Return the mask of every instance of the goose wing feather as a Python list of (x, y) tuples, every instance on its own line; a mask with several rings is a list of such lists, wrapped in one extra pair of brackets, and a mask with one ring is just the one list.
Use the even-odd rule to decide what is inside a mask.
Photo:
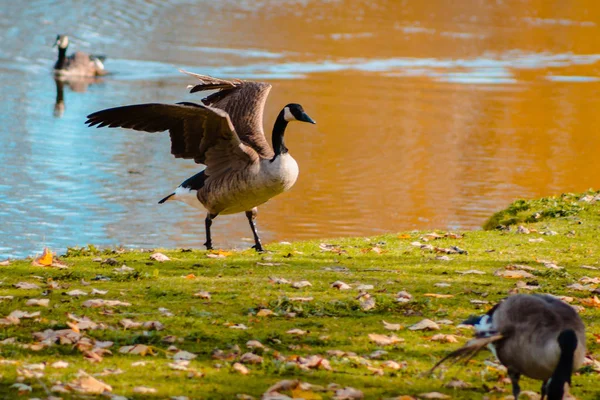
[(229, 115), (232, 122), (235, 127), (241, 141), (253, 148), (262, 158), (272, 158), (275, 154), (266, 140), (263, 128), (263, 116), (265, 104), (271, 88), (270, 84), (261, 82), (243, 81), (238, 79), (224, 80), (205, 75), (201, 75), (181, 70), (183, 72), (198, 79), (201, 83), (190, 86), (190, 93), (209, 90), (220, 90), (202, 99), (203, 104), (209, 106), (223, 110)]
[(171, 152), (176, 158), (193, 159), (197, 162), (207, 166), (206, 174), (212, 178), (229, 170), (241, 170), (251, 164), (259, 161), (259, 156), (254, 150), (241, 142), (226, 112), (214, 108), (192, 103), (176, 104), (166, 104), (150, 103), (118, 107), (99, 111), (89, 115), (86, 124), (99, 127), (119, 127), (148, 132), (156, 132), (169, 131), (171, 140)]

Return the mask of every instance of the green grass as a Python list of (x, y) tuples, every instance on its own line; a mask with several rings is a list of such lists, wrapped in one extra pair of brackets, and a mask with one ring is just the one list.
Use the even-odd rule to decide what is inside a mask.
[[(420, 237), (432, 232), (411, 232), (368, 238), (352, 238), (269, 245), (267, 254), (257, 254), (251, 250), (231, 253), (224, 258), (209, 258), (205, 251), (158, 250), (172, 259), (162, 263), (150, 260), (148, 252), (115, 250), (73, 249), (60, 259), (70, 267), (65, 270), (31, 265), (31, 260), (14, 261), (0, 268), (0, 296), (14, 296), (13, 300), (0, 301), (0, 318), (15, 310), (42, 311), (38, 319), (22, 319), (19, 325), (0, 326), (0, 340), (16, 337), (17, 343), (0, 345), (0, 398), (18, 398), (16, 389), (9, 387), (20, 379), (34, 391), (21, 397), (48, 397), (46, 390), (58, 382), (73, 382), (79, 369), (95, 375), (106, 369), (122, 369), (123, 373), (97, 377), (113, 387), (113, 393), (131, 398), (165, 398), (184, 395), (196, 399), (233, 399), (238, 393), (259, 397), (269, 386), (282, 379), (296, 379), (323, 387), (333, 383), (362, 390), (368, 400), (437, 391), (456, 399), (497, 398), (510, 394), (510, 385), (502, 380), (506, 373), (484, 362), (494, 358), (486, 350), (466, 366), (445, 366), (429, 377), (423, 374), (439, 359), (468, 340), (472, 332), (455, 327), (469, 315), (480, 313), (515, 289), (517, 280), (494, 276), (494, 272), (514, 263), (533, 267), (535, 277), (525, 281), (541, 285), (537, 292), (574, 297), (574, 306), (594, 294), (566, 288), (584, 276), (597, 277), (599, 273), (581, 266), (600, 266), (600, 203), (578, 201), (583, 195), (566, 195), (545, 199), (515, 202), (506, 210), (495, 215), (487, 226), (522, 224), (533, 232), (525, 235), (513, 229), (463, 232), (464, 239), (445, 238), (423, 242)], [(72, 344), (56, 345), (36, 351), (21, 346), (35, 343), (32, 333), (67, 328), (67, 312), (104, 324), (106, 329), (86, 331), (84, 336), (97, 340), (113, 340), (112, 353), (96, 364), (89, 361)], [(222, 360), (211, 357), (216, 348), (231, 354), (237, 345), (245, 354), (247, 341), (255, 339), (270, 349), (255, 352), (264, 356), (263, 364), (246, 366), (252, 371), (245, 377), (231, 368), (238, 358)], [(599, 373), (586, 366), (573, 377), (573, 393), (579, 400), (600, 398)], [(204, 376), (169, 368), (172, 353), (162, 339), (171, 334), (181, 339), (174, 345), (197, 355), (188, 367)], [(600, 334), (600, 310), (586, 305), (581, 315), (587, 327), (588, 352), (597, 355), (599, 348), (594, 335)], [(302, 370), (292, 364), (295, 356), (323, 355), (330, 361), (332, 370)], [(406, 328), (424, 318), (454, 321), (437, 332), (410, 331)], [(469, 254), (449, 254), (450, 261), (437, 259), (441, 254), (411, 245), (415, 240), (441, 248), (458, 246)], [(159, 320), (164, 324), (165, 330), (124, 329), (118, 322), (125, 318), (140, 322)], [(377, 301), (374, 309), (363, 312), (356, 288), (360, 283), (375, 286), (369, 292)], [(131, 302), (131, 307), (85, 308), (81, 304), (92, 297)], [(390, 346), (379, 346), (369, 340), (369, 333), (394, 334), (406, 341)], [(117, 351), (122, 345), (147, 344), (156, 355), (124, 355)], [(367, 360), (375, 370), (385, 359), (407, 363), (400, 371), (385, 369), (382, 377), (366, 367)], [(24, 364), (47, 362), (41, 378), (22, 376)], [(120, 275), (112, 271), (115, 267), (92, 260), (110, 257), (136, 271)], [(307, 280), (313, 285), (296, 290), (289, 285), (271, 283), (269, 276), (295, 281)], [(64, 293), (78, 288), (89, 293), (93, 288), (109, 291), (105, 296), (70, 297)], [(441, 343), (428, 340), (435, 333), (455, 335), (460, 343)], [(448, 389), (443, 386), (454, 377), (471, 384), (470, 389)], [(27, 299), (49, 298), (49, 308), (25, 306)], [(413, 294), (409, 303), (396, 303), (395, 294), (403, 289)], [(358, 357), (331, 357), (326, 352), (334, 349), (356, 353)], [(13, 288), (15, 282), (34, 282), (42, 288), (31, 290)], [(523, 377), (522, 390), (539, 390), (540, 383)], [(155, 395), (133, 393), (135, 386), (148, 386), (158, 390)], [(400, 331), (385, 331), (381, 320), (404, 325)], [(330, 287), (338, 279), (354, 287), (343, 292)], [(61, 359), (70, 363), (67, 369), (50, 368), (50, 364)], [(370, 353), (383, 348), (386, 352), (379, 360), (369, 360)], [(285, 333), (296, 327), (309, 333), (298, 337)], [(197, 291), (209, 291), (211, 300), (193, 297)], [(317, 392), (314, 398), (333, 398), (333, 391)], [(256, 314), (263, 307), (276, 314), (262, 318)], [(541, 261), (550, 261), (565, 269), (548, 269)], [(322, 250), (320, 243), (334, 244), (334, 251)], [(230, 324), (245, 324), (248, 330), (230, 329)], [(473, 269), (485, 272), (481, 275), (457, 273)], [(430, 293), (454, 295), (448, 298), (426, 297)], [(295, 297), (314, 297), (310, 302), (291, 301)], [(97, 275), (108, 276), (111, 281), (93, 281)], [(80, 398), (75, 394), (54, 394), (63, 398)], [(157, 310), (165, 307), (174, 315), (166, 316)], [(50, 281), (60, 285), (59, 289), (47, 289)], [(485, 300), (490, 304), (473, 304), (470, 300)], [(502, 393), (488, 392), (494, 387), (506, 390)], [(433, 285), (441, 282), (450, 283), (448, 288)], [(146, 366), (131, 366), (138, 361), (146, 361)], [(541, 234), (553, 230), (557, 235)], [(529, 242), (543, 237), (544, 242)], [(184, 278), (193, 273), (196, 279)]]

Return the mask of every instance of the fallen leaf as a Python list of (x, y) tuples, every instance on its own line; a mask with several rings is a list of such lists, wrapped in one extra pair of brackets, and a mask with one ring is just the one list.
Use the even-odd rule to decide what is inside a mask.
[(32, 283), (24, 282), (20, 282), (14, 285), (15, 288), (22, 289), (27, 289), (25, 290), (34, 289), (39, 289), (41, 288), (37, 285)]
[(157, 321), (147, 321), (143, 323), (142, 327), (147, 330), (152, 330), (159, 331), (164, 330), (164, 326), (161, 322)]
[(48, 307), (49, 305), (49, 299), (29, 299), (26, 303), (27, 306), (35, 306)]
[(237, 329), (242, 330), (246, 330), (249, 328), (245, 325), (240, 323), (241, 324), (234, 324), (229, 326), (230, 329)]
[(397, 343), (404, 342), (404, 339), (402, 338), (397, 337), (396, 335), (392, 335), (388, 336), (380, 334), (368, 334), (369, 339), (376, 344), (382, 346), (391, 345)]
[(113, 269), (113, 272), (123, 274), (130, 273), (135, 271), (135, 269), (127, 266), (126, 265), (122, 265), (121, 267)]
[(64, 361), (57, 361), (53, 363), (50, 366), (53, 368), (59, 369), (63, 369), (68, 367), (69, 363)]
[(150, 258), (151, 259), (159, 262), (170, 261), (170, 258), (163, 254), (158, 252), (151, 255)]
[(246, 375), (250, 373), (250, 371), (247, 367), (240, 363), (237, 362), (233, 364), (232, 368), (237, 372), (243, 375)]
[(0, 266), (9, 266), (10, 264), (10, 260), (5, 260), (0, 262)]
[(240, 357), (240, 362), (246, 364), (259, 364), (263, 362), (263, 357), (257, 355), (250, 352), (247, 352)]
[(76, 290), (72, 290), (68, 292), (64, 293), (70, 296), (87, 296), (88, 294), (87, 292), (77, 289)]
[(284, 278), (273, 277), (269, 277), (269, 281), (273, 283), (280, 284), (288, 284), (291, 282)]
[(143, 323), (139, 322), (134, 322), (133, 320), (129, 319), (123, 319), (119, 321), (119, 324), (125, 328), (126, 329), (136, 329), (141, 327)]
[(270, 387), (266, 390), (265, 394), (282, 391), (290, 391), (295, 389), (300, 385), (300, 381), (296, 380), (281, 380), (283, 381), (279, 381)]
[(22, 383), (15, 383), (9, 387), (16, 389), (17, 389), (18, 393), (21, 395), (28, 393), (29, 393), (32, 391), (32, 387)]
[(450, 298), (454, 297), (454, 295), (448, 294), (427, 293), (426, 293), (424, 295), (425, 297), (440, 298)]
[(567, 288), (570, 289), (580, 291), (593, 291), (595, 288), (595, 286), (591, 285), (583, 285), (579, 283), (573, 283), (575, 284), (568, 285)]
[(438, 334), (437, 334), (430, 338), (432, 339), (429, 340), (449, 343), (457, 343), (458, 341), (454, 335)]
[(152, 394), (157, 393), (157, 390), (154, 388), (152, 388), (144, 386), (138, 386), (133, 388), (133, 392), (135, 393), (144, 394)]
[(294, 288), (298, 289), (303, 288), (308, 286), (312, 286), (312, 285), (309, 281), (305, 280), (301, 280), (303, 281), (294, 282), (290, 285)]
[(335, 282), (331, 284), (331, 287), (341, 290), (347, 290), (351, 289), (351, 286), (341, 281), (335, 281)]
[(351, 387), (347, 387), (345, 388), (336, 390), (335, 393), (334, 399), (337, 400), (353, 400), (362, 399), (364, 398), (364, 394), (359, 390)]
[(423, 393), (418, 395), (419, 398), (428, 399), (450, 399), (451, 397), (442, 393), (436, 392), (430, 392), (428, 393)]
[(258, 348), (264, 349), (264, 345), (260, 342), (256, 340), (249, 340), (246, 344), (247, 347), (251, 349)]
[(151, 348), (145, 345), (141, 344), (138, 344), (134, 345), (124, 346), (118, 349), (119, 353), (126, 354), (131, 354), (144, 356), (147, 354), (152, 355), (154, 354)]
[(309, 332), (296, 328), (289, 330), (286, 333), (291, 335), (298, 336), (306, 335)]
[(122, 302), (118, 300), (114, 300), (94, 299), (93, 299), (85, 301), (82, 305), (85, 307), (90, 307), (94, 308), (105, 307), (128, 306), (131, 306), (131, 304), (126, 302)]
[(452, 380), (448, 382), (445, 386), (445, 387), (455, 389), (466, 389), (471, 387), (471, 385), (461, 380), (456, 379), (452, 379)]
[(534, 238), (527, 240), (532, 243), (536, 243), (545, 242), (545, 239), (541, 238), (537, 238), (533, 239)]
[(195, 354), (187, 351), (181, 350), (174, 354), (173, 357), (174, 360), (184, 360), (189, 361), (194, 359), (198, 356)]
[(401, 369), (403, 366), (403, 365), (395, 361), (391, 360), (388, 360), (381, 363), (381, 366), (388, 369), (397, 370)]
[(360, 297), (360, 305), (363, 311), (368, 311), (374, 309), (376, 306), (376, 301), (374, 297), (372, 297), (367, 293), (366, 293)]
[(407, 328), (410, 330), (439, 330), (440, 328), (438, 324), (433, 321), (429, 319), (423, 319), (423, 320)]
[(35, 265), (42, 266), (51, 266), (53, 261), (53, 254), (48, 248), (44, 248), (42, 255), (34, 260), (33, 264)]
[(498, 270), (494, 272), (495, 277), (496, 276), (512, 279), (532, 278), (536, 277), (535, 276), (528, 272), (523, 270)]
[(193, 293), (193, 297), (202, 298), (200, 299), (210, 300), (211, 298), (211, 296), (209, 292), (205, 291), (201, 291), (194, 294)]
[(457, 271), (458, 273), (464, 275), (475, 274), (482, 275), (486, 273), (484, 272), (479, 270), (473, 269), (469, 270), (463, 271)]
[(26, 319), (30, 319), (38, 317), (42, 314), (38, 311), (30, 313), (28, 312), (17, 310), (13, 310), (7, 317), (7, 318)]
[(359, 291), (365, 291), (374, 289), (374, 285), (360, 284), (362, 285), (357, 286), (355, 289)]
[(383, 325), (386, 330), (397, 331), (403, 328), (401, 324), (395, 324), (389, 323), (385, 321), (382, 321)]
[(272, 310), (268, 309), (260, 309), (256, 315), (260, 317), (267, 317), (274, 314), (274, 313)]
[(79, 378), (72, 382), (66, 385), (71, 389), (80, 393), (91, 394), (101, 394), (105, 392), (112, 392), (112, 387), (81, 370), (78, 372)]
[(583, 306), (591, 307), (600, 308), (600, 299), (596, 296), (591, 297), (586, 299), (581, 299), (579, 300), (581, 304), (585, 305)]

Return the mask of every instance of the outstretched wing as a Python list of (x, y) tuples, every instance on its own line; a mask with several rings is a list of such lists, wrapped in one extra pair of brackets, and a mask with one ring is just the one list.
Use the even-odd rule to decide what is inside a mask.
[(252, 82), (236, 79), (226, 80), (180, 70), (183, 72), (198, 79), (201, 83), (189, 87), (191, 93), (216, 89), (220, 90), (206, 97), (202, 101), (205, 105), (224, 110), (229, 115), (241, 141), (253, 148), (262, 158), (272, 158), (274, 153), (265, 136), (263, 128), (263, 114), (266, 101), (271, 88), (270, 84), (259, 82)]
[(148, 132), (156, 132), (169, 131), (171, 140), (171, 152), (176, 158), (192, 159), (207, 166), (206, 174), (212, 177), (230, 169), (241, 169), (251, 163), (258, 162), (259, 156), (255, 151), (241, 142), (226, 112), (214, 108), (192, 103), (174, 104), (163, 104), (151, 103), (118, 107), (99, 111), (89, 115), (86, 124), (99, 127), (119, 127)]

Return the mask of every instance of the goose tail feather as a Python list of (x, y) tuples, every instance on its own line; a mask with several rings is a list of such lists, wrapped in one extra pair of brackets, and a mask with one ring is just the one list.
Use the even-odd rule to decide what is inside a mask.
[(482, 349), (488, 345), (504, 338), (501, 334), (497, 334), (492, 336), (481, 338), (477, 338), (469, 341), (462, 347), (449, 354), (442, 359), (438, 362), (428, 371), (430, 375), (436, 368), (449, 359), (453, 360), (453, 364), (458, 362), (462, 360), (466, 363), (470, 360)]
[(177, 193), (174, 192), (162, 199), (157, 203), (162, 204), (169, 200), (169, 199)]

